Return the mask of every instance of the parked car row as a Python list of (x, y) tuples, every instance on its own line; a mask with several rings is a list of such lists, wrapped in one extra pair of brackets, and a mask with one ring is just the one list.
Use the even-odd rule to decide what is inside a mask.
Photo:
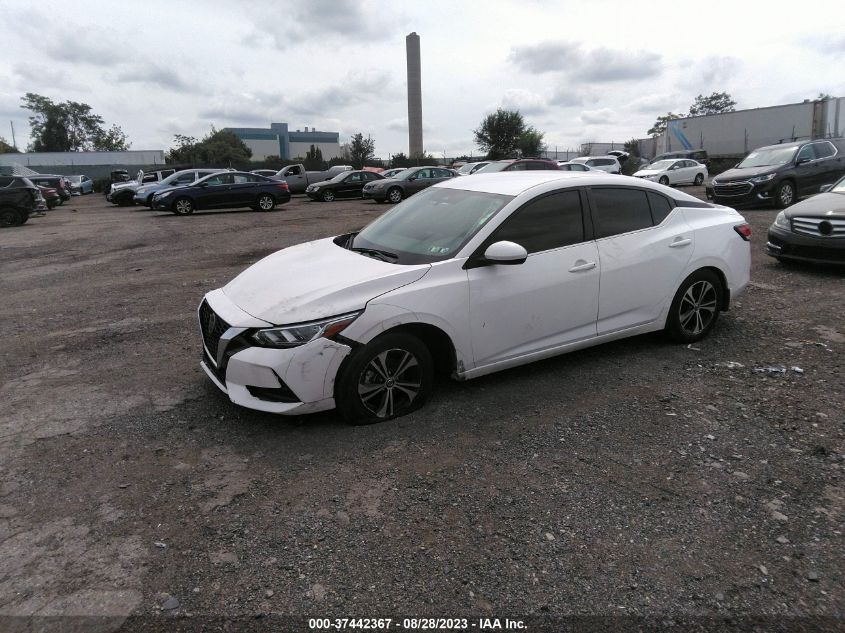
[(0, 176), (0, 227), (10, 227), (19, 226), (27, 222), (31, 215), (40, 210), (46, 210), (46, 204), (40, 188), (27, 178), (19, 176)]
[(231, 209), (247, 207), (254, 210), (271, 211), (279, 204), (287, 203), (290, 199), (290, 192), (286, 182), (247, 172), (231, 171), (218, 171), (186, 184), (173, 184), (154, 193), (150, 202), (150, 209), (170, 211), (178, 215), (191, 215), (197, 210), (214, 209)]

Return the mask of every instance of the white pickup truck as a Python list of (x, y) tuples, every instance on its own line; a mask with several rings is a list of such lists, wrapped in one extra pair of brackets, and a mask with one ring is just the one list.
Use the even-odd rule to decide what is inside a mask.
[(324, 171), (306, 171), (304, 165), (300, 164), (285, 166), (270, 178), (277, 180), (285, 180), (291, 193), (304, 193), (308, 185), (330, 179), (341, 173), (353, 170), (353, 167), (348, 165), (341, 165), (333, 166)]

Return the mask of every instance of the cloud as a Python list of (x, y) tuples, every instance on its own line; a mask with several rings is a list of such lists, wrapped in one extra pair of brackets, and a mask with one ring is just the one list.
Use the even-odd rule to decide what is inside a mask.
[(79, 88), (79, 82), (72, 81), (68, 74), (52, 66), (45, 66), (24, 61), (15, 63), (12, 68), (14, 74), (21, 79), (26, 88), (26, 92), (36, 92), (41, 90), (41, 86), (52, 89), (59, 88)]
[(374, 100), (384, 101), (385, 93), (390, 93), (393, 87), (391, 74), (381, 71), (372, 70), (368, 71), (354, 71), (348, 74), (347, 78), (325, 88), (300, 95), (290, 101), (289, 107), (294, 113), (302, 115), (317, 115)]
[(86, 26), (84, 38), (76, 30), (71, 37), (58, 28), (53, 31), (54, 35), (44, 43), (44, 51), (48, 56), (57, 61), (77, 64), (81, 63), (101, 67), (111, 67), (117, 65), (121, 60), (121, 53), (122, 47), (116, 42), (112, 42), (110, 37), (101, 29), (92, 29)]
[[(630, 110), (639, 114), (643, 114), (656, 115), (671, 111), (676, 111), (679, 107), (679, 103), (683, 100), (676, 94), (658, 94), (651, 95), (637, 99), (630, 104)], [(679, 109), (683, 109), (682, 105)]]
[(704, 84), (712, 84), (716, 79), (732, 78), (742, 65), (742, 61), (738, 58), (727, 56), (709, 56), (700, 61), (694, 68), (693, 73), (699, 73), (700, 81)]
[(549, 99), (549, 103), (561, 107), (569, 107), (580, 106), (584, 104), (587, 98), (584, 92), (566, 86), (557, 88)]
[(620, 50), (604, 48), (587, 49), (580, 42), (558, 41), (551, 41), (533, 45), (513, 47), (507, 59), (521, 70), (535, 74), (551, 72), (562, 72), (572, 78), (586, 82), (601, 83), (641, 79), (659, 75), (662, 70), (662, 59), (659, 54), (642, 50)]
[(138, 64), (120, 71), (116, 77), (117, 81), (123, 83), (136, 83), (149, 84), (158, 87), (164, 87), (176, 92), (191, 93), (201, 92), (196, 85), (186, 80), (177, 72), (171, 68), (162, 67), (154, 63), (149, 63)]
[(524, 114), (531, 115), (544, 113), (549, 108), (545, 98), (540, 95), (530, 91), (522, 89), (510, 89), (505, 91), (502, 97), (501, 102), (502, 107), (506, 109), (517, 110)]
[[(326, 39), (340, 39), (360, 45), (387, 39), (393, 35), (393, 18), (389, 10), (374, 13), (366, 10), (366, 6), (356, 0), (306, 0), (301, 2), (268, 4), (261, 2), (253, 2), (244, 6), (255, 8), (246, 12), (254, 24), (254, 28), (243, 38), (243, 44), (254, 45), (262, 43), (270, 36), (274, 48), (284, 51), (307, 40), (313, 40), (316, 45), (324, 45)], [(278, 25), (269, 29), (267, 25)]]
[(614, 122), (616, 118), (616, 113), (612, 110), (608, 108), (603, 108), (595, 110), (586, 110), (581, 113), (581, 119), (583, 123), (590, 125), (608, 124)]

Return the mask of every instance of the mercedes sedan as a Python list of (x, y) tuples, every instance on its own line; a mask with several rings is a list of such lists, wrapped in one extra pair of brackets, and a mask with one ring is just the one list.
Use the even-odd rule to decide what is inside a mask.
[(248, 207), (256, 210), (271, 211), (279, 204), (288, 202), (291, 196), (286, 182), (274, 180), (260, 175), (244, 172), (228, 171), (215, 173), (204, 177), (186, 186), (175, 186), (161, 190), (154, 194), (151, 203), (151, 208), (155, 210), (167, 210), (179, 215), (191, 215), (195, 210)]
[(353, 423), (374, 422), (406, 414), (422, 405), (433, 388), (435, 370), (465, 380), (563, 353), (633, 335), (664, 329), (673, 340), (688, 344), (707, 335), (748, 284), (750, 266), (749, 227), (736, 210), (700, 201), (686, 194), (639, 179), (602, 174), (530, 171), (450, 179), (402, 202), (360, 231), (285, 248), (252, 265), (228, 284), (207, 294), (198, 308), (203, 354), (201, 365), (211, 380), (236, 404), (268, 412), (298, 414), (336, 408)]

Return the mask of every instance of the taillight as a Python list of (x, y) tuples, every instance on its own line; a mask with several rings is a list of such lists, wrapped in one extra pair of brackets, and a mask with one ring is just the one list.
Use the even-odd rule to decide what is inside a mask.
[(750, 241), (751, 233), (752, 233), (751, 228), (748, 223), (744, 223), (733, 227), (734, 229), (740, 236), (744, 241)]
[(276, 184), (277, 189), (278, 188), (287, 191), (289, 190), (289, 185), (285, 182), (280, 182)]

